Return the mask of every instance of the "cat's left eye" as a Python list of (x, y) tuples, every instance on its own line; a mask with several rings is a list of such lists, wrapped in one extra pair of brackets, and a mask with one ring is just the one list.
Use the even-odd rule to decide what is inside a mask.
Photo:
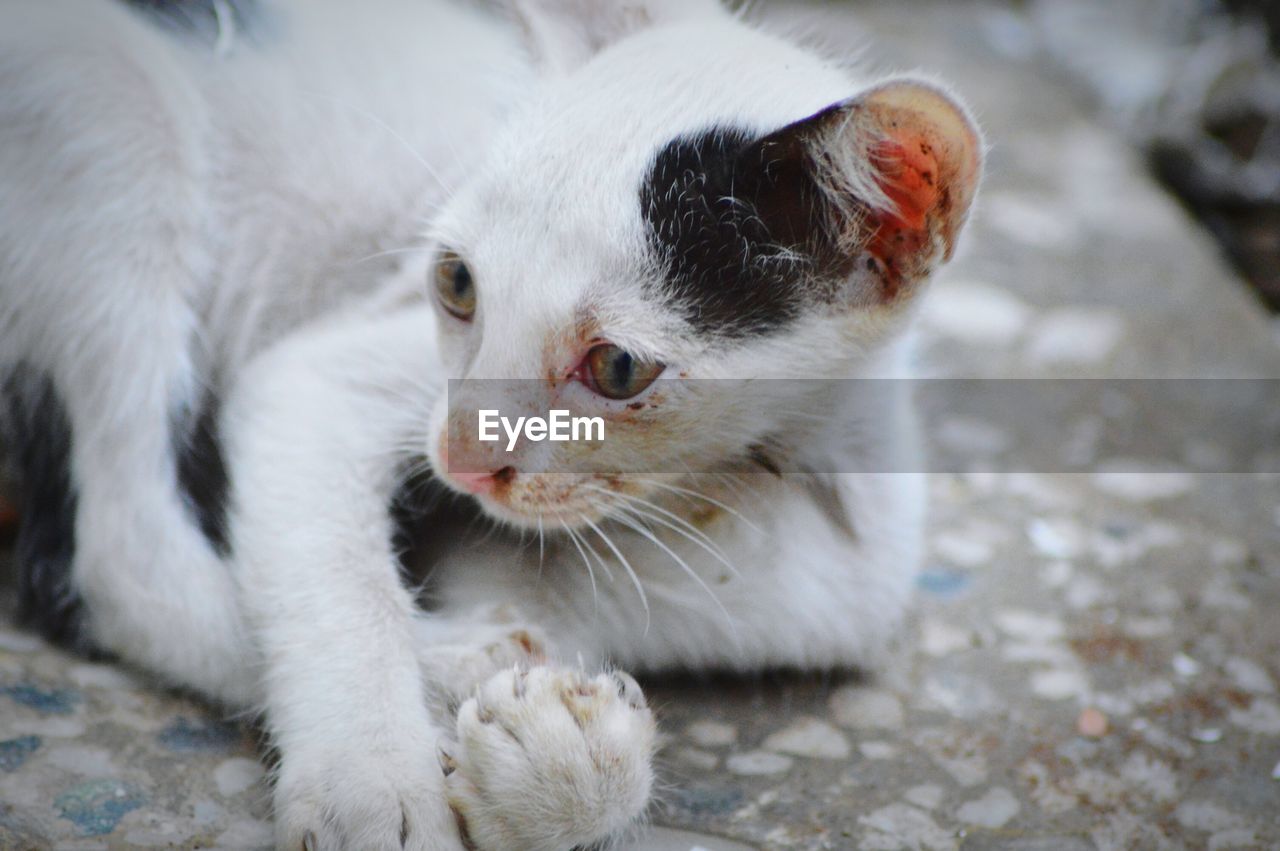
[(588, 351), (585, 363), (588, 385), (595, 391), (609, 399), (620, 400), (634, 397), (652, 384), (665, 369), (665, 364), (638, 359), (625, 350), (613, 344), (600, 344)]
[(452, 315), (461, 320), (468, 321), (473, 317), (476, 309), (476, 289), (474, 280), (469, 268), (455, 252), (443, 251), (437, 261), (434, 275), (437, 294), (443, 307)]

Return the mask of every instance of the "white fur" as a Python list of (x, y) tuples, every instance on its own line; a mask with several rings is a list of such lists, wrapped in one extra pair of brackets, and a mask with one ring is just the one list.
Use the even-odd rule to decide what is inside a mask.
[[(541, 78), (531, 79), (511, 27), (445, 1), (348, 4), (298, 0), (266, 4), (274, 22), (264, 47), (223, 37), (216, 55), (173, 40), (111, 2), (63, 0), (4, 10), (0, 37), (0, 369), (22, 362), (50, 373), (69, 407), (80, 501), (74, 581), (89, 606), (93, 639), (135, 663), (232, 705), (262, 709), (283, 758), (275, 793), (280, 847), (461, 849), (458, 817), (478, 849), (563, 849), (622, 831), (644, 807), (652, 785), (653, 718), (630, 679), (560, 668), (557, 658), (643, 670), (873, 665), (903, 615), (921, 553), (922, 477), (880, 471), (911, 467), (916, 434), (906, 401), (875, 409), (852, 392), (801, 402), (793, 385), (776, 382), (773, 398), (740, 399), (708, 382), (673, 408), (671, 422), (711, 459), (701, 477), (633, 476), (625, 496), (598, 496), (599, 481), (576, 475), (561, 497), (577, 537), (535, 524), (532, 505), (483, 503), (491, 515), (539, 533), (535, 544), (465, 543), (455, 530), (438, 530), (447, 552), (432, 576), (436, 608), (424, 613), (400, 578), (386, 506), (406, 465), (426, 454), (441, 471), (446, 377), (537, 377), (575, 362), (583, 344), (566, 331), (588, 309), (618, 344), (686, 366), (689, 378), (906, 376), (908, 308), (808, 316), (792, 332), (739, 347), (714, 347), (636, 294), (648, 268), (635, 193), (655, 150), (675, 136), (725, 124), (766, 132), (856, 94), (863, 86), (835, 67), (706, 5), (525, 2), (522, 20)], [(168, 424), (200, 401), (207, 384), (227, 401), (222, 425), (234, 489), (232, 563), (222, 563), (186, 515), (175, 485)], [(786, 425), (800, 462), (831, 474), (777, 478), (756, 473), (725, 483), (718, 453), (740, 450), (734, 440)], [(442, 244), (464, 253), (479, 283), (481, 308), (470, 326), (424, 302), (430, 251)], [(698, 428), (709, 409), (736, 416), (740, 435)], [(653, 522), (623, 522), (629, 503)]]

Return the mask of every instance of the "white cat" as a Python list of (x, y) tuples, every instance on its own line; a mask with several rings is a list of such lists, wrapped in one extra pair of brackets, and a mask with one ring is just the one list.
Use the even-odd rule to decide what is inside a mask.
[[(111, 653), (232, 706), (259, 708), (282, 757), (274, 791), (280, 848), (569, 849), (623, 832), (647, 807), (655, 722), (628, 670), (872, 665), (904, 613), (920, 552), (924, 483), (913, 469), (915, 426), (902, 393), (868, 399), (855, 381), (737, 383), (730, 378), (850, 379), (906, 376), (911, 314), (929, 273), (951, 253), (978, 186), (983, 144), (964, 108), (939, 85), (910, 77), (870, 83), (703, 0), (523, 0), (510, 17), (441, 0), (142, 2), (32, 0), (0, 11), (0, 357), (7, 439), (23, 491), (22, 598), (29, 617), (53, 638)], [(446, 378), (502, 379), (504, 413), (531, 415), (558, 403), (603, 418), (609, 451), (579, 443), (484, 444), (474, 438), (474, 398), (445, 390)], [(495, 535), (457, 521), (469, 506), (501, 527)]]

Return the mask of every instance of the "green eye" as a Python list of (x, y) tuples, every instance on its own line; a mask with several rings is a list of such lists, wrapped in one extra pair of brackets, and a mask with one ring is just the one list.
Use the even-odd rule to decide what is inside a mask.
[(470, 270), (456, 253), (447, 250), (442, 252), (436, 263), (434, 276), (437, 293), (443, 307), (453, 316), (468, 322), (476, 312), (476, 289)]
[(631, 398), (646, 389), (666, 369), (664, 364), (637, 360), (628, 352), (612, 344), (603, 344), (590, 349), (586, 360), (592, 388), (605, 397), (617, 400)]

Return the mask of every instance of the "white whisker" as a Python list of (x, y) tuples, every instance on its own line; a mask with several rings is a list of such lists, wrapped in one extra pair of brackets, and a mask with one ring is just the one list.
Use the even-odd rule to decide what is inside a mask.
[(438, 172), (402, 135), (381, 118), (365, 109), (326, 94), (317, 92), (304, 92), (309, 96), (328, 101), (350, 111), (354, 114), (366, 118), (385, 131), (394, 139), (400, 143), (404, 148), (423, 168), (426, 172), (436, 183), (439, 188), (447, 194), (451, 194), (451, 189)]
[(425, 251), (425, 247), (421, 246), (411, 246), (407, 247), (388, 249), (372, 253), (362, 257), (349, 261), (349, 265), (354, 266), (377, 259), (389, 256), (404, 254), (421, 253)]
[(706, 583), (682, 558), (656, 536), (653, 532), (624, 513), (615, 517), (615, 520), (629, 527), (649, 540), (670, 556), (711, 599), (724, 617), (735, 639), (738, 639), (736, 627), (732, 617), (711, 588)]
[(538, 534), (539, 552), (539, 577), (541, 577), (545, 555), (545, 539), (543, 519), (543, 515), (540, 511), (537, 517), (538, 526), (537, 530)]
[(624, 555), (604, 531), (585, 515), (579, 515), (583, 522), (587, 525), (599, 536), (615, 555), (623, 566), (630, 578), (640, 597), (646, 616), (644, 635), (648, 634), (651, 621), (651, 612), (646, 593), (638, 576)]
[(584, 550), (578, 540), (578, 536), (574, 530), (567, 525), (562, 525), (563, 529), (574, 544), (583, 560), (587, 568), (589, 575), (593, 592), (593, 605), (598, 615), (598, 589), (593, 568)]
[(652, 481), (648, 483), (658, 487), (673, 492), (702, 500), (729, 513), (744, 523), (754, 531), (763, 534), (763, 530), (753, 522), (728, 504), (713, 498), (701, 492), (694, 490), (656, 481)]
[[(626, 494), (605, 491), (612, 496), (621, 498), (633, 503), (639, 503), (639, 507), (632, 507), (632, 511), (677, 533), (701, 547), (720, 562), (735, 575), (740, 575), (737, 569), (713, 540), (679, 516), (660, 507), (648, 500)], [(674, 524), (653, 513), (655, 511), (672, 519), (679, 525)]]
[(614, 581), (611, 571), (604, 560), (592, 545), (586, 535), (582, 533), (581, 540), (583, 545), (594, 558), (601, 567), (610, 583)]

